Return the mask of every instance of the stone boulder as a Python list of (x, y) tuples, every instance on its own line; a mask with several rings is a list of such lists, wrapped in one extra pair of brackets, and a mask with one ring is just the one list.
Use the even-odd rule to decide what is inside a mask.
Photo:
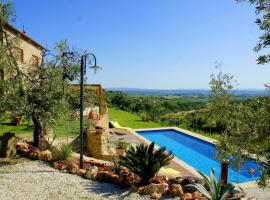
[(70, 163), (68, 166), (68, 169), (70, 173), (75, 174), (76, 174), (78, 169), (79, 169), (79, 166), (78, 165), (74, 163)]
[(16, 148), (19, 149), (29, 149), (29, 144), (23, 142), (19, 142), (16, 144)]
[(16, 149), (15, 134), (13, 133), (8, 132), (4, 134), (1, 138), (0, 155), (2, 157), (7, 158), (12, 157), (16, 155)]
[[(177, 178), (177, 182), (181, 184), (183, 186), (187, 185), (188, 184), (196, 184), (194, 183), (204, 184), (203, 180), (202, 179), (190, 176), (184, 176), (186, 177)], [(176, 180), (175, 181), (176, 183)]]
[(163, 183), (168, 183), (168, 177), (167, 176), (159, 175), (155, 175), (150, 181), (150, 183), (154, 183), (158, 184)]
[(112, 164), (110, 162), (106, 161), (93, 158), (89, 157), (84, 157), (84, 162), (89, 163), (87, 164), (94, 165), (100, 167), (111, 166)]
[(112, 183), (117, 183), (119, 180), (119, 176), (117, 175), (112, 172), (108, 171), (99, 171), (97, 175), (98, 180), (105, 182)]
[(193, 196), (192, 193), (185, 193), (181, 196), (181, 200), (193, 200)]
[(52, 152), (48, 150), (44, 150), (46, 151), (41, 151), (38, 156), (39, 161), (40, 160), (47, 161), (52, 161)]
[(200, 200), (208, 200), (207, 198), (203, 196), (203, 194), (197, 191), (196, 191), (192, 193), (185, 193), (181, 196), (181, 200), (195, 200), (193, 199)]
[(121, 172), (119, 176), (118, 184), (122, 187), (124, 188), (126, 187), (130, 187), (130, 186), (139, 184), (141, 180), (141, 178), (137, 175), (132, 172), (126, 168), (122, 168)]
[(182, 194), (183, 196), (183, 190), (181, 185), (179, 184), (170, 184), (169, 187), (168, 194), (173, 197), (177, 197), (175, 196), (180, 197)]
[(33, 160), (37, 160), (39, 156), (40, 152), (40, 151), (37, 147), (33, 147), (29, 149), (30, 151), (28, 157)]
[(97, 179), (98, 171), (99, 171), (97, 167), (95, 166), (91, 166), (86, 173), (85, 177), (92, 180), (96, 180)]
[(17, 151), (20, 155), (28, 157), (30, 153), (30, 149), (18, 149)]
[(85, 177), (86, 171), (85, 169), (84, 169), (78, 169), (76, 172), (76, 174), (83, 177), (84, 175)]
[(57, 161), (53, 163), (53, 167), (56, 169), (61, 170), (66, 170), (68, 167), (68, 165)]
[(148, 185), (143, 187), (140, 187), (138, 191), (141, 194), (150, 195), (151, 198), (158, 199), (162, 197), (162, 195), (166, 194), (169, 188), (168, 184), (167, 183), (163, 183), (159, 184), (152, 183)]

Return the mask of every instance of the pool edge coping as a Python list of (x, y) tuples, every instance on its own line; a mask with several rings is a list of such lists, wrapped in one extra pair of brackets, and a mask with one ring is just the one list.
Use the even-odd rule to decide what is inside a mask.
[[(194, 132), (177, 127), (161, 127), (159, 128), (151, 128), (133, 129), (131, 131), (134, 135), (138, 137), (144, 141), (148, 144), (151, 144), (151, 141), (150, 141), (137, 133), (135, 132), (137, 131), (141, 131), (162, 130), (166, 130), (170, 129), (182, 132), (183, 133), (196, 138), (210, 143), (215, 145), (219, 142), (217, 140), (213, 139), (207, 137)], [(175, 162), (183, 167), (192, 174), (196, 176), (201, 178), (201, 176), (196, 170), (196, 169), (180, 159), (176, 157), (174, 157), (174, 160)], [(256, 180), (251, 180), (253, 181), (249, 181), (241, 183), (234, 183), (237, 185), (242, 188), (248, 188), (258, 186)]]
[(141, 131), (162, 130), (172, 129), (175, 130), (182, 132), (190, 136), (193, 136), (194, 137), (210, 143), (215, 145), (219, 142), (217, 140), (210, 138), (207, 137), (193, 132), (188, 130), (177, 127), (163, 127), (161, 128), (153, 128), (145, 129), (147, 128), (141, 129), (132, 129), (136, 132), (137, 131)]

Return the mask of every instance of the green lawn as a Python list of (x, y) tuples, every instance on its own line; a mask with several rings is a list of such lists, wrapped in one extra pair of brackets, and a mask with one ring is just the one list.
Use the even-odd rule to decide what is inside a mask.
[(135, 129), (144, 128), (151, 128), (162, 127), (162, 125), (158, 123), (154, 122), (143, 122), (140, 117), (140, 116), (134, 114), (121, 110), (113, 108), (109, 108), (109, 117), (111, 121), (117, 121), (121, 126), (128, 127)]
[(34, 128), (32, 127), (27, 128), (27, 122), (25, 121), (21, 124), (23, 125), (18, 126), (14, 126), (10, 125), (10, 120), (6, 120), (0, 123), (0, 136), (4, 134), (3, 133), (7, 132), (11, 132), (17, 134), (15, 135), (25, 136), (29, 136), (33, 134), (33, 132)]
[[(23, 121), (22, 125), (18, 126), (16, 126), (10, 125), (10, 120), (5, 120), (5, 121), (0, 123), (0, 136), (4, 134), (2, 133), (8, 132), (12, 132), (16, 134), (17, 136), (32, 137), (34, 129), (33, 126), (29, 126), (31, 127), (27, 128), (27, 122), (25, 121)], [(79, 135), (79, 118), (78, 120), (74, 122), (66, 121), (59, 124), (54, 130), (54, 132), (57, 138), (62, 137), (74, 136)]]

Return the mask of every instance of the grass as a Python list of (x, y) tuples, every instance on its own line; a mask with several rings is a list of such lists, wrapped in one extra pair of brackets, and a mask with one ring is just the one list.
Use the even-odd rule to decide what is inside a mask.
[(10, 124), (10, 120), (7, 119), (5, 120), (4, 121), (0, 123), (0, 136), (4, 134), (3, 133), (7, 132), (11, 132), (17, 134), (15, 135), (26, 136), (31, 136), (33, 133), (34, 129), (31, 125), (28, 129), (27, 126), (27, 121), (23, 121), (23, 123), (19, 126), (14, 126)]
[(141, 120), (140, 116), (139, 116), (135, 114), (131, 113), (121, 110), (114, 108), (109, 108), (109, 117), (111, 121), (117, 121), (121, 126), (128, 127), (135, 129), (146, 128), (153, 128), (162, 127), (162, 125), (158, 123), (154, 122), (145, 122)]
[[(33, 135), (34, 128), (32, 124), (27, 128), (27, 121), (23, 121), (23, 123), (19, 126), (14, 126), (10, 124), (10, 120), (7, 119), (0, 123), (0, 136), (1, 136), (6, 132), (11, 132), (15, 133), (16, 136), (25, 137), (32, 137)], [(54, 130), (54, 134), (55, 134), (57, 138), (74, 136), (78, 136), (79, 134), (79, 120), (78, 118), (75, 122), (67, 121), (60, 122), (60, 123)]]
[[(146, 128), (154, 128), (163, 127), (166, 126), (155, 122), (143, 122), (140, 117), (140, 116), (121, 110), (114, 108), (109, 108), (109, 117), (111, 121), (117, 121), (121, 126), (128, 127), (135, 129)], [(212, 134), (205, 132), (197, 130), (189, 130), (192, 131), (195, 133), (214, 139), (219, 140), (221, 136), (219, 134), (213, 133)]]

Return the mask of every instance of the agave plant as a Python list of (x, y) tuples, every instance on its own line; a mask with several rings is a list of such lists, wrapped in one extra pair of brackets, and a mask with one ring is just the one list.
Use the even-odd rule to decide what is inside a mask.
[(155, 150), (155, 143), (152, 142), (149, 146), (142, 144), (135, 146), (130, 146), (126, 151), (126, 155), (123, 157), (121, 157), (121, 164), (129, 169), (141, 177), (142, 181), (141, 182), (142, 186), (148, 184), (150, 179), (154, 177), (161, 167), (168, 165), (173, 158), (172, 152), (166, 152), (166, 151), (165, 147)]
[(122, 168), (121, 162), (118, 160), (114, 160), (113, 163), (114, 161), (114, 166), (113, 167), (115, 174), (120, 175)]
[(217, 181), (215, 173), (213, 169), (211, 169), (210, 177), (207, 176), (202, 173), (203, 172), (198, 171), (203, 178), (209, 189), (209, 191), (202, 185), (197, 183), (188, 185), (185, 187), (193, 187), (203, 194), (206, 197), (211, 200), (224, 200), (235, 187), (232, 183), (230, 183), (225, 186), (222, 185), (222, 180), (220, 179)]

